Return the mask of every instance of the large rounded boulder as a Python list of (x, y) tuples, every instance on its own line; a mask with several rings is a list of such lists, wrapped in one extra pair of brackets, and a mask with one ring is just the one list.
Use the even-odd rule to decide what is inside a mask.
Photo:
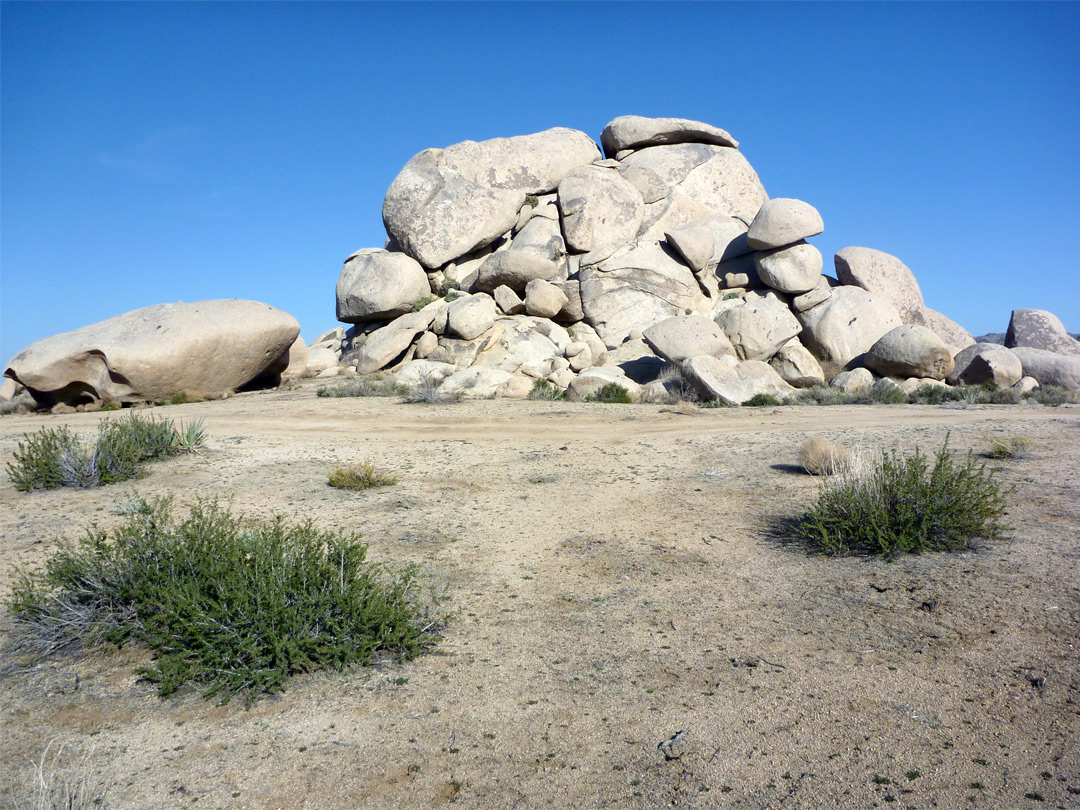
[(895, 306), (883, 296), (871, 293), (859, 287), (843, 286), (832, 289), (831, 294), (824, 302), (796, 315), (804, 329), (800, 337), (805, 346), (820, 360), (829, 376), (863, 355), (880, 337), (901, 324), (901, 317)]
[(395, 253), (380, 249), (365, 249), (352, 254), (346, 261), (338, 280), (336, 291), (336, 304), (337, 320), (348, 323), (359, 323), (372, 320), (386, 320), (412, 311), (414, 304), (431, 292), (427, 276), (420, 264), (404, 253)]
[(951, 352), (941, 339), (929, 328), (917, 325), (905, 324), (891, 330), (876, 341), (866, 353), (864, 361), (867, 367), (883, 376), (905, 378), (917, 378), (941, 380), (954, 370), (954, 362)]
[(1000, 387), (1010, 387), (1019, 382), (1023, 375), (1023, 368), (1020, 359), (1009, 349), (1001, 345), (992, 343), (974, 343), (954, 355), (954, 368), (946, 380), (953, 385), (961, 384), (974, 385), (993, 383)]
[(233, 299), (161, 304), (139, 309), (69, 332), (54, 335), (27, 346), (11, 360), (3, 375), (23, 384), (41, 405), (74, 404), (96, 401), (132, 402), (165, 398), (181, 392), (215, 393), (238, 389), (264, 377), (273, 377), (288, 368), (290, 348), (301, 330), (296, 318), (267, 304), (248, 300)]
[(1016, 309), (1012, 312), (1005, 340), (1005, 346), (1010, 348), (1017, 347), (1033, 348), (1065, 355), (1080, 355), (1080, 342), (1068, 334), (1060, 319), (1049, 311), (1032, 309)]
[(925, 325), (924, 302), (921, 290), (912, 271), (898, 258), (879, 250), (863, 247), (846, 247), (835, 254), (834, 261), (837, 277), (843, 285), (857, 286), (883, 297), (894, 305), (899, 313), (903, 323)]

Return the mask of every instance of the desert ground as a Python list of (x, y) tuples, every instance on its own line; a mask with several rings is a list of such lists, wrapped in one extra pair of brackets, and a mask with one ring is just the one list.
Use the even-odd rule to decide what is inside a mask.
[[(203, 418), (210, 436), (202, 452), (151, 464), (142, 480), (94, 489), (20, 493), (0, 480), (0, 597), (8, 595), (18, 566), (40, 566), (60, 539), (123, 521), (113, 507), (133, 495), (173, 495), (178, 515), (199, 498), (217, 498), (246, 515), (314, 521), (320, 528), (361, 532), (373, 558), (394, 565), (417, 562), (446, 588), (454, 614), (435, 650), (404, 664), (296, 676), (283, 694), (219, 706), (192, 687), (164, 699), (132, 672), (149, 654), (135, 647), (90, 650), (25, 666), (6, 656), (0, 694), (0, 803), (19, 793), (49, 743), (46, 771), (57, 776), (86, 774), (108, 808), (531, 808), (1078, 808), (1080, 792), (1080, 406), (870, 406), (713, 409), (682, 413), (664, 406), (518, 401), (406, 404), (394, 399), (319, 399), (310, 380), (297, 387), (156, 409), (174, 421)], [(1027, 458), (992, 463), (1010, 487), (1009, 538), (958, 554), (930, 554), (897, 560), (812, 556), (786, 542), (778, 526), (813, 503), (819, 482), (796, 468), (798, 449), (812, 435), (853, 447), (937, 450), (948, 433), (956, 451), (983, 450), (987, 435), (1025, 436), (1033, 443)], [(0, 464), (8, 461), (23, 433), (62, 424), (90, 434), (111, 413), (0, 418)], [(368, 459), (398, 476), (396, 485), (357, 493), (332, 489), (325, 480), (334, 466)]]

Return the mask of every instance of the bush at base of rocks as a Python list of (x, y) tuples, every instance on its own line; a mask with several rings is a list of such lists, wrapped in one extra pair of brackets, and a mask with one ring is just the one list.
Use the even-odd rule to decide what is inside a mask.
[(593, 402), (613, 404), (632, 404), (633, 400), (627, 388), (617, 383), (612, 382), (606, 384), (595, 393), (586, 397), (585, 402)]
[(854, 469), (823, 483), (817, 504), (799, 520), (794, 536), (811, 550), (831, 554), (871, 554), (891, 559), (901, 553), (970, 549), (978, 538), (1000, 539), (1006, 529), (1003, 519), (1006, 512), (1005, 494), (985, 464), (977, 464), (969, 452), (965, 463), (957, 463), (948, 448), (948, 437), (932, 462), (920, 450), (905, 458), (894, 452), (883, 452), (866, 470)]

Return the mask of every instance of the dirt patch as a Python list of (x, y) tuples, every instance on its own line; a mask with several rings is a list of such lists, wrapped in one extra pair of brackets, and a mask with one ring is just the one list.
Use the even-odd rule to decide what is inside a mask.
[[(178, 512), (201, 498), (219, 498), (246, 514), (315, 521), (322, 528), (362, 531), (376, 560), (420, 563), (448, 586), (456, 616), (436, 652), (402, 666), (299, 676), (282, 695), (219, 708), (190, 688), (164, 701), (132, 674), (146, 651), (93, 651), (0, 678), (0, 790), (55, 738), (92, 754), (112, 807), (337, 808), (517, 807), (966, 807), (1080, 807), (1080, 578), (1080, 409), (1028, 406), (721, 409), (682, 414), (661, 407), (494, 401), (425, 406), (378, 399), (319, 399), (306, 387), (162, 409), (171, 419), (203, 418), (211, 438), (202, 453), (150, 465), (144, 480), (92, 490), (19, 494), (0, 482), (0, 594), (8, 593), (16, 565), (40, 565), (59, 538), (121, 521), (113, 506), (131, 495), (173, 494)], [(813, 435), (851, 446), (937, 449), (948, 432), (956, 450), (981, 449), (983, 434), (1025, 435), (1033, 444), (1026, 459), (995, 463), (1010, 485), (1012, 539), (970, 552), (894, 561), (810, 557), (780, 541), (773, 527), (812, 502), (818, 482), (796, 471), (799, 447)], [(11, 416), (0, 419), (0, 456), (6, 463), (22, 433), (61, 423), (90, 434), (104, 414), (74, 414), (60, 417)], [(395, 486), (355, 494), (326, 486), (332, 467), (366, 459), (399, 477)]]

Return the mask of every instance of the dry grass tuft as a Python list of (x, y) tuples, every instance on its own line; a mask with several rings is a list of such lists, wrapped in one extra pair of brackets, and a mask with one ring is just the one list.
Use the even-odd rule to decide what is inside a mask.
[(329, 474), (328, 483), (332, 487), (345, 489), (360, 490), (391, 485), (397, 483), (397, 477), (379, 470), (373, 461), (365, 461), (358, 464), (337, 468)]
[(846, 470), (851, 465), (851, 457), (848, 450), (822, 437), (813, 437), (806, 442), (801, 449), (799, 456), (800, 463), (807, 472), (812, 475), (832, 475)]

